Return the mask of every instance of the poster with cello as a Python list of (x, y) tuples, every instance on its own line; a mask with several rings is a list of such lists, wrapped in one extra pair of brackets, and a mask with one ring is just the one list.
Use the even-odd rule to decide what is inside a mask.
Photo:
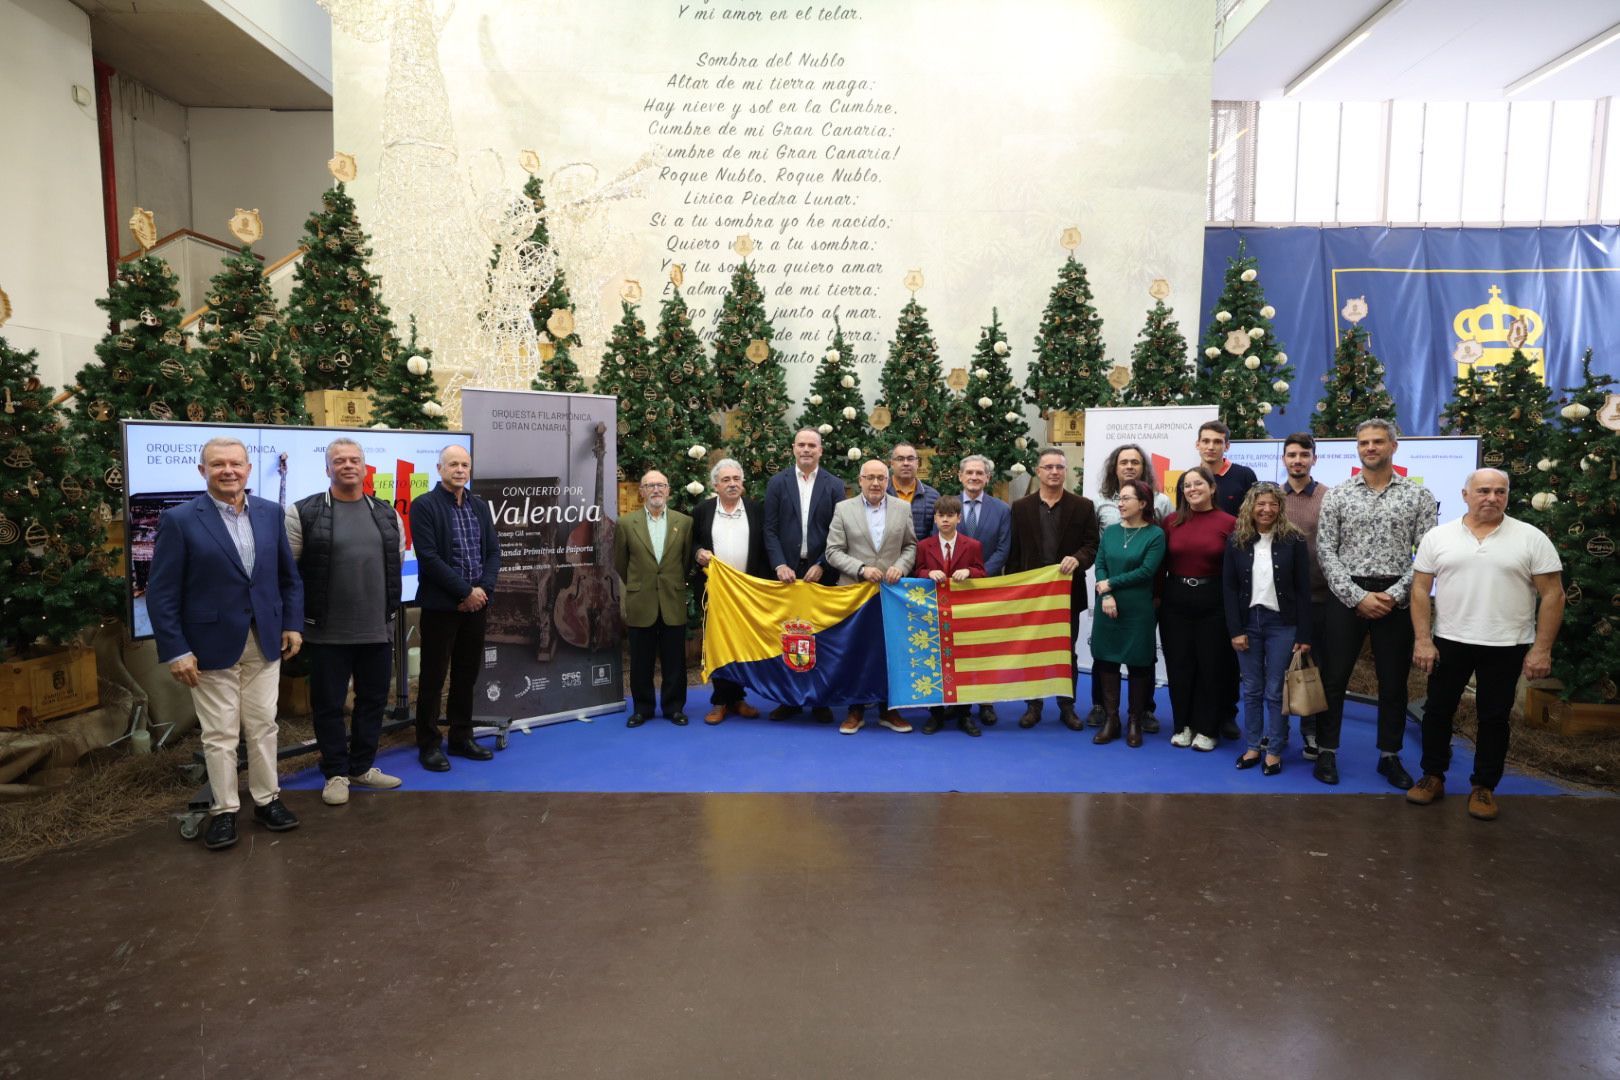
[(476, 712), (510, 715), (519, 726), (571, 719), (623, 708), (620, 587), (612, 568), (613, 533), (617, 508), (616, 398), (526, 391), (466, 389), (462, 395), (463, 426), (475, 435), (472, 490), (488, 502), (502, 551), (502, 565), (490, 610)]

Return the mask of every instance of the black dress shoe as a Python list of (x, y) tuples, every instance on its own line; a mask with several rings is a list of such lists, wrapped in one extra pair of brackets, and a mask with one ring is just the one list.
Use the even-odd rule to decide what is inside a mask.
[(1041, 705), (1029, 705), (1018, 721), (1019, 727), (1025, 729), (1033, 728), (1041, 719)]
[(1415, 783), (1401, 763), (1398, 757), (1381, 755), (1377, 770), (1379, 774), (1384, 776), (1391, 786), (1404, 791), (1412, 788)]
[(1339, 775), (1336, 765), (1336, 751), (1321, 749), (1313, 769), (1313, 777), (1320, 782), (1330, 785), (1337, 785), (1339, 781)]
[(1094, 705), (1088, 715), (1086, 722), (1086, 726), (1094, 728), (1102, 727), (1104, 720), (1104, 708), (1100, 705)]
[(451, 766), (441, 747), (419, 749), (419, 762), (424, 770), (434, 772), (450, 772)]
[(817, 723), (826, 724), (830, 724), (834, 722), (834, 717), (830, 707), (818, 707), (813, 709), (813, 718)]
[(299, 819), (289, 810), (284, 805), (279, 798), (275, 798), (263, 806), (255, 806), (253, 816), (257, 822), (272, 831), (287, 831), (299, 827)]
[(1280, 774), (1283, 768), (1280, 760), (1274, 763), (1270, 762), (1266, 763), (1262, 766), (1262, 774), (1265, 776), (1274, 776)]
[(965, 733), (971, 737), (979, 737), (983, 734), (978, 724), (970, 711), (960, 716), (958, 720), (958, 726)]
[(688, 722), (688, 718), (684, 712), (680, 711), (669, 714), (667, 718), (676, 726), (687, 726)]
[(1259, 754), (1251, 757), (1246, 753), (1237, 759), (1235, 767), (1239, 770), (1247, 770), (1262, 765), (1263, 760), (1263, 756)]
[(1154, 713), (1150, 711), (1142, 715), (1141, 722), (1141, 729), (1144, 734), (1155, 734), (1159, 733), (1160, 727), (1158, 719)]
[(215, 814), (209, 818), (204, 837), (204, 847), (209, 850), (219, 850), (233, 846), (237, 842), (236, 817), (235, 812)]
[(483, 747), (472, 740), (464, 742), (450, 742), (446, 744), (445, 750), (449, 755), (458, 756), (477, 761), (484, 761), (491, 760), (494, 755), (493, 751)]
[(795, 706), (782, 705), (776, 708), (769, 715), (769, 719), (773, 721), (783, 721), (799, 713), (800, 709)]
[(1220, 726), (1219, 733), (1221, 738), (1230, 741), (1234, 741), (1242, 737), (1242, 733), (1234, 720), (1226, 720)]
[(994, 709), (993, 705), (987, 704), (979, 706), (978, 723), (984, 726), (995, 726), (998, 718)]
[(923, 735), (932, 735), (937, 733), (943, 727), (943, 717), (939, 715), (937, 710), (931, 710), (927, 720), (923, 724), (920, 730)]

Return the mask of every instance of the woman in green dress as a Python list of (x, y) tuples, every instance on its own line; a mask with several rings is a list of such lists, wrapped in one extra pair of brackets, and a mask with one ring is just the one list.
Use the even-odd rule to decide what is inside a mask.
[(1125, 733), (1127, 745), (1134, 748), (1142, 745), (1142, 718), (1147, 711), (1155, 683), (1155, 611), (1153, 601), (1154, 581), (1166, 550), (1164, 532), (1154, 523), (1153, 490), (1139, 479), (1122, 482), (1115, 500), (1121, 520), (1102, 531), (1095, 567), (1098, 611), (1092, 622), (1091, 650), (1093, 658), (1092, 674), (1102, 690), (1103, 725), (1092, 741), (1104, 745), (1120, 736), (1121, 664), (1129, 669), (1129, 707)]

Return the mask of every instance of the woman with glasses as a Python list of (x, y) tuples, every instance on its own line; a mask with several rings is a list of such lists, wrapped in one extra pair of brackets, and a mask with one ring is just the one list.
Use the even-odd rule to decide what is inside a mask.
[(1263, 776), (1281, 772), (1281, 755), (1287, 739), (1287, 720), (1282, 709), (1282, 689), (1292, 654), (1309, 650), (1311, 633), (1310, 556), (1304, 535), (1283, 515), (1283, 491), (1275, 483), (1259, 483), (1249, 489), (1240, 508), (1224, 559), (1223, 586), (1226, 627), (1241, 669), (1246, 749), (1235, 764), (1242, 771), (1263, 763)]
[(1206, 752), (1215, 749), (1225, 668), (1231, 657), (1221, 585), (1226, 546), (1236, 524), (1234, 517), (1215, 507), (1216, 481), (1209, 468), (1200, 465), (1182, 474), (1177, 486), (1177, 511), (1166, 524), (1166, 573), (1160, 617), (1160, 634), (1168, 676), (1172, 712), (1177, 728), (1170, 744)]
[(1165, 552), (1164, 532), (1154, 524), (1153, 490), (1145, 481), (1133, 479), (1122, 482), (1112, 500), (1120, 519), (1102, 531), (1095, 567), (1098, 608), (1092, 627), (1093, 682), (1102, 695), (1103, 723), (1092, 740), (1096, 745), (1109, 743), (1120, 736), (1121, 663), (1129, 669), (1129, 705), (1125, 736), (1128, 747), (1142, 746), (1143, 721), (1155, 684), (1155, 638), (1154, 583)]

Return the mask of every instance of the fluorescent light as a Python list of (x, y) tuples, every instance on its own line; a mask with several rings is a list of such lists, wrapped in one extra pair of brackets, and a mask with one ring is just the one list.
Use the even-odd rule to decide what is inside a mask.
[(1284, 96), (1291, 97), (1296, 95), (1350, 52), (1368, 39), (1376, 25), (1404, 6), (1407, 0), (1390, 0), (1359, 25), (1329, 51), (1323, 54), (1285, 88)]
[(1520, 93), (1587, 57), (1600, 49), (1620, 39), (1620, 24), (1617, 24), (1562, 55), (1504, 88), (1504, 95), (1510, 97)]

